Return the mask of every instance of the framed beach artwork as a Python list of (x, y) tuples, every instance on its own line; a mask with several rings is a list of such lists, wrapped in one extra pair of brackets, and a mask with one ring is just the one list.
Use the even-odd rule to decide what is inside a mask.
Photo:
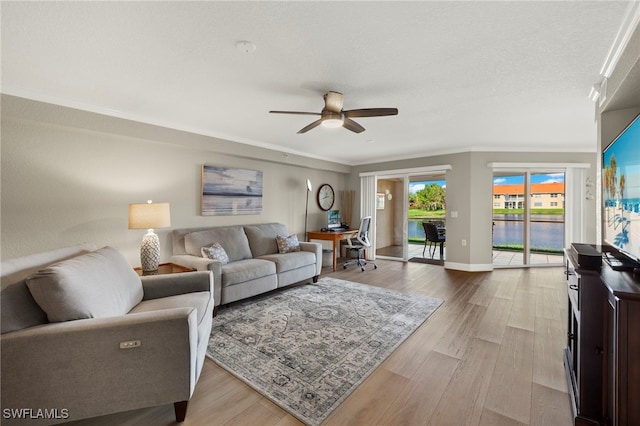
[(202, 216), (217, 215), (235, 215), (260, 214), (262, 210), (263, 182), (263, 171), (208, 165), (202, 165), (202, 188), (201, 211)]

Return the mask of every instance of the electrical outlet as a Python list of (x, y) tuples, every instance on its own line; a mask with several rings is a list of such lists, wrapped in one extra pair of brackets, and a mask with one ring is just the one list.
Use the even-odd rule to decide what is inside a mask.
[(134, 340), (130, 341), (120, 342), (120, 349), (129, 349), (139, 347), (141, 346), (141, 341), (139, 340)]
[(466, 239), (462, 239), (461, 244), (463, 246), (467, 246), (467, 241)]

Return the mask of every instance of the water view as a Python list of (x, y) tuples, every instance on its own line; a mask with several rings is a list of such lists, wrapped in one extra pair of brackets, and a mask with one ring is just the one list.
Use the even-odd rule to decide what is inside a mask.
[[(564, 245), (564, 216), (560, 215), (534, 215), (531, 221), (531, 235), (530, 239), (532, 251), (541, 251), (562, 252)], [(508, 214), (493, 214), (494, 221), (493, 236), (493, 245), (497, 247), (506, 248), (512, 247), (522, 249), (524, 234), (524, 224), (522, 215)], [(408, 230), (410, 240), (424, 240), (425, 236), (422, 226), (423, 219), (409, 219)]]

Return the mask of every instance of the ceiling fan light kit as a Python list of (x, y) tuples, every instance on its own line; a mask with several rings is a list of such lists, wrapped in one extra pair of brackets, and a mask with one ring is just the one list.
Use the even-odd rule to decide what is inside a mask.
[(321, 120), (322, 120), (321, 124), (325, 127), (332, 128), (337, 128), (343, 126), (343, 121), (344, 123), (343, 117), (341, 113), (336, 113), (332, 111), (323, 111)]
[(319, 115), (320, 118), (301, 129), (297, 133), (304, 133), (320, 125), (331, 128), (343, 127), (355, 133), (361, 133), (366, 129), (350, 118), (353, 117), (373, 117), (394, 115), (398, 114), (398, 108), (370, 108), (358, 109), (343, 111), (343, 93), (329, 91), (324, 96), (325, 108), (319, 113), (311, 112), (289, 111), (269, 111), (270, 113), (304, 115)]

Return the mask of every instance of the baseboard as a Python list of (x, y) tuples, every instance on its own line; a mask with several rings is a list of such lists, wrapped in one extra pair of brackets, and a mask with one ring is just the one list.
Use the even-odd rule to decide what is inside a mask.
[(482, 272), (493, 271), (493, 264), (467, 264), (452, 262), (445, 261), (444, 266), (445, 269), (457, 270), (469, 272)]

